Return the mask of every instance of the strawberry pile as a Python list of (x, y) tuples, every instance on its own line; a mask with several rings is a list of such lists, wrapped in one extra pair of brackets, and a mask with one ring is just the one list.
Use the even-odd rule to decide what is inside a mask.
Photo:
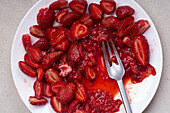
[[(144, 78), (148, 77), (150, 74), (155, 75), (156, 73), (154, 67), (149, 64), (149, 45), (146, 38), (142, 35), (150, 26), (147, 20), (142, 19), (135, 22), (135, 18), (131, 15), (135, 14), (135, 10), (129, 6), (121, 6), (116, 9), (116, 3), (112, 0), (101, 0), (100, 4), (92, 3), (88, 5), (86, 0), (73, 0), (69, 3), (64, 0), (59, 0), (50, 4), (49, 7), (40, 9), (37, 15), (37, 25), (31, 26), (29, 30), (31, 35), (25, 33), (22, 37), (22, 40), (26, 53), (24, 57), (24, 61), (19, 61), (19, 67), (22, 72), (28, 76), (37, 78), (33, 87), (35, 95), (28, 98), (31, 105), (44, 105), (49, 101), (45, 98), (50, 98), (50, 103), (55, 112), (60, 112), (75, 113), (114, 112), (118, 111), (120, 106), (123, 103), (119, 100), (113, 100), (114, 96), (112, 92), (112, 81), (107, 74), (106, 68), (103, 62), (103, 58), (101, 42), (109, 38), (112, 38), (115, 44), (126, 71), (124, 79), (130, 77), (133, 83), (137, 83), (142, 82)], [(31, 41), (32, 36), (40, 39), (32, 45)], [(118, 17), (112, 16), (103, 17), (104, 14), (112, 14), (115, 12)], [(117, 63), (114, 53), (110, 61)], [(54, 22), (60, 23), (59, 26), (54, 26)], [(86, 13), (87, 7), (89, 13)]]

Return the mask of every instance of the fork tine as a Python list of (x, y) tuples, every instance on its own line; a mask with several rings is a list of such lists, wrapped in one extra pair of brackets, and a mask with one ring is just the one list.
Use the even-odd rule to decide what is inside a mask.
[(108, 50), (109, 52), (109, 56), (111, 60), (112, 54), (112, 53), (108, 40), (106, 40)]
[(107, 70), (108, 72), (110, 65), (110, 63), (109, 65), (107, 54), (105, 45), (104, 41), (102, 41), (103, 51), (104, 58)]

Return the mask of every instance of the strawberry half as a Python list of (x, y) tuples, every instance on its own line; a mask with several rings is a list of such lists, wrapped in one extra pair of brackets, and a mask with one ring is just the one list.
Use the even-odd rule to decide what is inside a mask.
[(50, 86), (47, 82), (44, 86), (44, 96), (48, 98), (51, 98), (52, 96), (51, 89), (50, 91)]
[(112, 0), (103, 0), (101, 1), (100, 2), (100, 6), (104, 12), (104, 13), (109, 14), (113, 13), (115, 11), (116, 7), (116, 3)]
[(65, 77), (69, 75), (72, 71), (72, 67), (67, 63), (61, 63), (60, 65), (59, 63), (60, 75), (60, 76)]
[(31, 38), (29, 34), (24, 34), (22, 37), (22, 42), (25, 49), (25, 51), (27, 46), (32, 46), (31, 42)]
[(77, 63), (80, 59), (80, 55), (77, 44), (76, 43), (72, 43), (70, 48), (67, 54), (68, 58), (68, 61), (72, 63)]
[(86, 38), (90, 33), (90, 29), (86, 26), (77, 21), (72, 25), (72, 26), (70, 31), (72, 36), (72, 38), (73, 36), (75, 40), (76, 38), (76, 40)]
[(145, 37), (141, 35), (140, 35), (136, 37), (135, 37), (132, 42), (132, 48), (134, 53), (136, 57), (138, 62), (143, 66), (147, 66), (149, 63), (149, 46), (147, 41)]
[(69, 41), (67, 40), (66, 40), (60, 44), (57, 45), (54, 49), (59, 51), (63, 51), (63, 52), (67, 51), (70, 45)]
[(44, 75), (44, 71), (42, 67), (41, 67), (36, 70), (37, 72), (37, 80), (40, 81), (42, 80)]
[(84, 15), (81, 17), (80, 17), (78, 21), (82, 22), (83, 24), (89, 27), (92, 26), (93, 22), (93, 21), (90, 16), (90, 14), (86, 14)]
[(115, 30), (118, 28), (119, 23), (119, 19), (113, 16), (108, 16), (110, 17), (106, 17), (102, 19), (101, 24), (102, 25), (106, 28), (108, 29)]
[(91, 3), (89, 6), (89, 12), (93, 20), (94, 19), (101, 19), (103, 14), (103, 13), (99, 5), (94, 3)]
[(68, 108), (68, 112), (66, 113), (73, 113), (73, 112), (79, 105), (79, 100), (73, 100), (70, 104)]
[(67, 61), (67, 54), (65, 52), (60, 58), (60, 63), (66, 63)]
[(57, 95), (59, 91), (61, 88), (62, 87), (67, 85), (69, 83), (65, 82), (61, 81), (62, 82), (58, 82), (51, 84), (50, 88), (51, 92), (55, 95)]
[(119, 6), (116, 11), (116, 13), (117, 17), (121, 19), (125, 17), (133, 15), (135, 12), (135, 10), (129, 6)]
[(132, 46), (132, 42), (131, 41), (130, 36), (125, 36), (123, 39), (123, 43), (128, 46), (131, 47)]
[(56, 46), (61, 43), (66, 39), (66, 36), (64, 32), (57, 32), (54, 36), (51, 42), (50, 41), (51, 46)]
[(38, 38), (44, 38), (45, 36), (45, 31), (43, 31), (43, 30), (40, 26), (36, 25), (34, 25), (29, 28), (30, 34)]
[(85, 72), (86, 78), (89, 80), (94, 80), (96, 78), (97, 74), (97, 72), (92, 68), (87, 66)]
[(49, 41), (47, 40), (49, 39), (43, 38), (40, 39), (36, 42), (33, 44), (33, 46), (39, 48), (43, 51), (44, 50), (48, 50), (50, 45)]
[(62, 113), (64, 108), (63, 104), (60, 102), (59, 101), (56, 96), (52, 96), (51, 101), (50, 102), (53, 109), (55, 111), (58, 113)]
[(33, 86), (35, 94), (35, 97), (38, 99), (42, 98), (44, 89), (44, 83), (41, 81), (36, 80), (34, 83), (34, 86)]
[(49, 9), (52, 10), (57, 10), (65, 8), (68, 8), (68, 1), (64, 0), (60, 0), (56, 1), (50, 4)]
[(64, 9), (60, 11), (56, 14), (55, 19), (57, 22), (61, 23), (62, 22), (62, 18), (68, 13), (68, 9)]
[(47, 103), (48, 101), (48, 100), (44, 98), (38, 99), (36, 97), (32, 96), (30, 96), (29, 99), (30, 104), (35, 105), (43, 105)]
[(57, 29), (53, 27), (49, 27), (51, 28), (46, 29), (46, 34), (48, 39), (51, 41), (54, 35), (56, 34), (57, 30)]
[(35, 69), (39, 68), (39, 64), (32, 61), (29, 55), (26, 53), (24, 56), (24, 60), (27, 65)]
[(76, 82), (76, 89), (75, 98), (81, 102), (85, 102), (87, 99), (87, 93), (85, 87), (84, 88), (83, 84)]

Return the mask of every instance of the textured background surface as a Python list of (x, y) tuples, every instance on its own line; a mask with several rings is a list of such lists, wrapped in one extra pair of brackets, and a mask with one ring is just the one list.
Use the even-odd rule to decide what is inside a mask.
[[(0, 24), (1, 22), (0, 29), (0, 82), (0, 103), (1, 103), (0, 107), (1, 113), (30, 113), (30, 112), (26, 107), (24, 104), (16, 91), (12, 77), (11, 73), (10, 64), (10, 56), (12, 43), (14, 35), (19, 24), (21, 20), (29, 9), (39, 0), (0, 0)], [(170, 87), (169, 89), (170, 83), (170, 67), (169, 69), (170, 63), (170, 58), (167, 56), (170, 56), (170, 23), (170, 0), (136, 0), (145, 10), (149, 15), (153, 21), (157, 29), (162, 42), (164, 58), (164, 64), (162, 76), (160, 84), (156, 94), (150, 104), (144, 112), (145, 113), (169, 113), (170, 111)]]

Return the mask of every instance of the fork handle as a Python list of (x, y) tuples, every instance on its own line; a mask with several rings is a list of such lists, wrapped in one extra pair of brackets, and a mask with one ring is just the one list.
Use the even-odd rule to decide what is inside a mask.
[(124, 85), (122, 80), (123, 79), (117, 81), (117, 82), (120, 92), (124, 105), (126, 112), (127, 113), (132, 113), (132, 111), (128, 98)]

